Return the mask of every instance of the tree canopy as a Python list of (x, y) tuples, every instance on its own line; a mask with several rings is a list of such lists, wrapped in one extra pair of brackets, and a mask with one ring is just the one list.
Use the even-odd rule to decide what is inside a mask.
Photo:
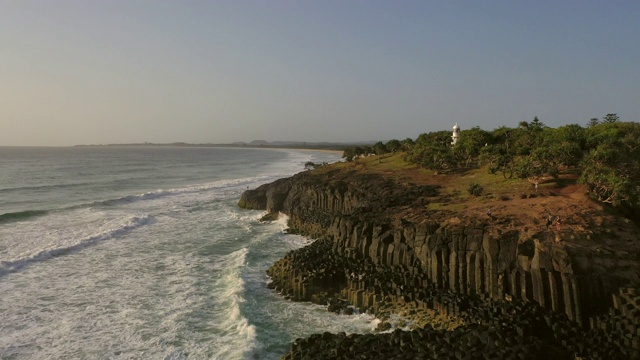
[[(461, 131), (459, 141), (452, 146), (451, 131), (439, 131), (420, 134), (415, 141), (409, 138), (399, 141), (394, 139), (386, 143), (378, 142), (367, 153), (383, 154), (389, 152), (404, 151), (406, 160), (433, 170), (437, 173), (452, 172), (486, 165), (490, 172), (508, 178), (515, 177), (537, 181), (547, 178), (557, 178), (561, 173), (569, 171), (580, 175), (579, 181), (584, 184), (591, 196), (596, 200), (628, 209), (640, 210), (640, 124), (632, 122), (622, 122), (617, 114), (611, 113), (600, 119), (592, 117), (584, 127), (574, 124), (553, 128), (547, 126), (536, 117), (530, 122), (522, 121), (514, 128), (504, 126), (488, 132), (477, 127)], [(343, 156), (348, 162), (361, 153), (362, 149), (346, 149)]]

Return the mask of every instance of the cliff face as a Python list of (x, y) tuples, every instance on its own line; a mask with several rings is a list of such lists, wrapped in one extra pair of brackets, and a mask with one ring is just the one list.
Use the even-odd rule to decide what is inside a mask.
[[(323, 261), (336, 263), (318, 275), (318, 262), (307, 261), (309, 269), (290, 270), (293, 258), (283, 260), (270, 271), (276, 285), (295, 299), (307, 300), (324, 289), (339, 292), (357, 306), (372, 307), (386, 297), (406, 302), (415, 302), (454, 314), (466, 309), (454, 305), (449, 307), (439, 294), (470, 295), (481, 299), (535, 302), (545, 309), (565, 314), (569, 319), (590, 328), (620, 326), (631, 337), (624, 346), (638, 349), (638, 297), (619, 288), (629, 286), (636, 273), (627, 271), (629, 263), (616, 261), (602, 261), (594, 268), (592, 250), (570, 240), (581, 235), (543, 231), (534, 234), (507, 221), (490, 217), (467, 216), (462, 218), (450, 213), (435, 213), (426, 209), (426, 205), (438, 194), (438, 186), (405, 184), (380, 175), (337, 171), (307, 172), (244, 192), (240, 201), (240, 207), (283, 212), (290, 216), (289, 226), (295, 231), (314, 238), (323, 237), (324, 249), (317, 254), (332, 253)], [(615, 307), (626, 309), (624, 314)]]

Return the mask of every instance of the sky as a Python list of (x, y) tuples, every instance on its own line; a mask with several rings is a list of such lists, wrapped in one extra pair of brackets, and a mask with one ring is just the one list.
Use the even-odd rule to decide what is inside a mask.
[(537, 118), (552, 128), (573, 123), (585, 126), (589, 119), (616, 112), (623, 121), (640, 121), (640, 1), (539, 0), (471, 1), (348, 0), (286, 1), (39, 0), (0, 0), (0, 146), (65, 146), (69, 145), (152, 142), (225, 143), (258, 140), (276, 141), (343, 142), (415, 138), (421, 133), (451, 129), (456, 121), (463, 130), (476, 126), (489, 130)]

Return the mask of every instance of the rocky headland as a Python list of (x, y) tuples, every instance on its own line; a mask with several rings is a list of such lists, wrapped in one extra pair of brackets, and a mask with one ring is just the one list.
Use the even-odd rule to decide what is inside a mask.
[[(373, 157), (350, 163), (338, 163), (276, 181), (243, 193), (238, 206), (288, 214), (290, 230), (316, 240), (308, 246), (289, 253), (267, 270), (273, 281), (270, 286), (292, 300), (327, 304), (329, 310), (346, 314), (367, 311), (382, 319), (380, 331), (393, 326), (405, 329), (366, 335), (321, 333), (295, 342), (284, 359), (640, 359), (640, 230), (636, 223), (591, 200), (570, 175), (535, 186), (524, 181), (505, 179), (481, 169), (454, 174), (438, 175), (403, 162), (399, 154), (379, 160)], [(484, 192), (476, 197), (466, 190), (469, 184), (481, 184)]]

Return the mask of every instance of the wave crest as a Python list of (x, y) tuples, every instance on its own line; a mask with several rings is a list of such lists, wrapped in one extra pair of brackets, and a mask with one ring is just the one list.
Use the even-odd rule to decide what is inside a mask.
[(77, 187), (82, 186), (91, 185), (91, 183), (86, 182), (82, 183), (58, 184), (41, 185), (23, 186), (4, 188), (0, 188), (0, 193), (8, 192), (21, 191), (49, 191), (57, 189), (64, 189)]
[(97, 201), (89, 205), (103, 205), (110, 206), (131, 203), (141, 201), (152, 200), (169, 196), (174, 196), (178, 195), (199, 193), (205, 191), (218, 190), (227, 188), (231, 189), (235, 187), (239, 187), (268, 179), (268, 177), (262, 176), (258, 177), (234, 179), (217, 181), (213, 183), (207, 184), (190, 186), (179, 188), (165, 190), (161, 189), (137, 195), (128, 195), (123, 197), (101, 201)]
[(7, 213), (0, 215), (0, 223), (12, 221), (17, 221), (22, 220), (33, 217), (40, 216), (47, 214), (47, 211), (43, 210), (27, 210), (23, 211)]
[(100, 242), (120, 236), (135, 229), (153, 222), (154, 218), (148, 214), (141, 216), (134, 216), (128, 219), (118, 227), (80, 240), (74, 244), (70, 245), (44, 249), (20, 259), (9, 261), (0, 261), (0, 276), (16, 272), (34, 263), (40, 262), (63, 255), (77, 251)]
[(255, 325), (251, 324), (243, 312), (241, 306), (246, 300), (244, 296), (245, 290), (245, 282), (240, 274), (246, 263), (246, 260), (249, 250), (246, 246), (221, 258), (219, 265), (225, 274), (216, 282), (216, 286), (219, 290), (216, 307), (222, 320), (216, 326), (221, 334), (215, 343), (216, 351), (213, 355), (213, 359), (243, 358), (255, 348), (257, 335)]

